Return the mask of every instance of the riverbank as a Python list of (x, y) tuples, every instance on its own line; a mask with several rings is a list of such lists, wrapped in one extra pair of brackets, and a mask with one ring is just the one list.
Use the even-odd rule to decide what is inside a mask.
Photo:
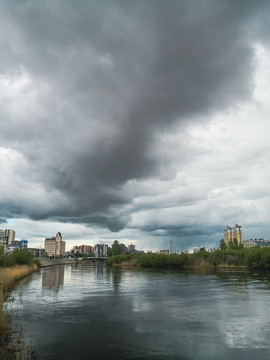
[(31, 266), (29, 265), (18, 265), (13, 267), (7, 268), (0, 268), (0, 356), (1, 360), (8, 359), (13, 359), (17, 351), (17, 344), (10, 344), (10, 317), (3, 312), (3, 305), (5, 300), (6, 300), (11, 289), (15, 286), (16, 282), (24, 278), (39, 269), (35, 264)]
[(251, 269), (270, 270), (270, 248), (253, 248), (249, 249), (229, 250), (218, 250), (212, 253), (205, 252), (204, 250), (194, 254), (174, 254), (168, 255), (151, 253), (145, 254), (116, 255), (111, 257), (106, 260), (106, 265), (127, 266), (152, 267), (163, 268), (193, 269), (198, 268), (229, 269)]
[(72, 259), (56, 259), (42, 258), (38, 258), (40, 265), (40, 267), (45, 267), (57, 265), (74, 264), (76, 263), (76, 260)]

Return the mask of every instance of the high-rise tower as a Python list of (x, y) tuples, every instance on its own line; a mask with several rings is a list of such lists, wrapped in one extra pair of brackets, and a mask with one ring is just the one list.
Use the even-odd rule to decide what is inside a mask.
[(233, 239), (236, 239), (238, 244), (239, 245), (243, 244), (243, 231), (241, 230), (241, 226), (235, 223), (234, 228), (232, 228), (228, 226), (224, 229), (224, 240), (227, 245), (231, 241), (233, 241)]
[(173, 254), (173, 240), (170, 240), (170, 249), (169, 253), (172, 254)]

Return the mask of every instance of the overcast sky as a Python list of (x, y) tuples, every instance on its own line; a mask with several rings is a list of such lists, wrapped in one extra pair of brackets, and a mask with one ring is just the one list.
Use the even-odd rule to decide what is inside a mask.
[(16, 239), (27, 238), (30, 246), (43, 245), (45, 237), (50, 237), (60, 231), (67, 242), (67, 249), (76, 244), (94, 244), (101, 240), (109, 244), (116, 238), (127, 244), (134, 243), (138, 249), (169, 249), (169, 241), (173, 239), (175, 249), (180, 251), (202, 245), (206, 247), (218, 246), (225, 227), (237, 223), (243, 226), (244, 239), (259, 237), (270, 239), (270, 182), (270, 2), (261, 0), (94, 0), (53, 0), (39, 1), (33, 0), (17, 1), (3, 0), (0, 4), (0, 209), (0, 229), (10, 228), (16, 230)]

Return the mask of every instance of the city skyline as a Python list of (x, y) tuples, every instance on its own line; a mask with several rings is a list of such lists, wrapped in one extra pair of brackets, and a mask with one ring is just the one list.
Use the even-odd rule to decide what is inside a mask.
[(0, 228), (11, 228), (35, 246), (42, 245), (45, 237), (60, 231), (64, 236), (68, 249), (87, 240), (108, 242), (117, 238), (122, 243), (133, 242), (138, 249), (165, 249), (172, 239), (175, 249), (188, 249), (198, 245), (215, 248), (223, 235), (224, 225), (238, 223), (243, 226), (245, 238), (270, 238), (269, 157), (270, 34), (268, 17), (270, 6), (269, 2), (245, 0), (209, 1), (200, 0), (182, 1), (139, 0), (132, 2), (110, 0), (102, 2), (95, 0), (75, 2), (62, 0), (41, 2), (27, 1), (20, 3), (3, 0), (0, 5), (1, 28), (0, 43), (3, 55), (0, 60), (0, 115), (1, 121), (0, 144)]

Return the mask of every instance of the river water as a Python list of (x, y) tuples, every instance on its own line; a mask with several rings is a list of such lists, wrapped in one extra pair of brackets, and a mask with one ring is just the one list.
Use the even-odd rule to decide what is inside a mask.
[(11, 295), (13, 302), (7, 302), (7, 311), (16, 309), (16, 320), (23, 326), (27, 338), (37, 350), (39, 359), (80, 359), (156, 359), (194, 359), (198, 360), (223, 359), (270, 359), (270, 274), (250, 273), (244, 271), (234, 272), (200, 273), (169, 270), (110, 268), (102, 264), (77, 265), (55, 266), (42, 269), (15, 288)]

